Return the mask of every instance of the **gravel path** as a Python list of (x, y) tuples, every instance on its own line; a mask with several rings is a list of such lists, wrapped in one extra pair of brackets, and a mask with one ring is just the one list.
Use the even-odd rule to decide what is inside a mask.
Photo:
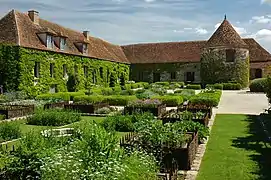
[(264, 110), (268, 108), (268, 101), (266, 95), (262, 93), (251, 93), (246, 91), (248, 90), (241, 90), (239, 91), (223, 91), (221, 99), (217, 113), (220, 114), (248, 114), (257, 115), (263, 112), (264, 112)]

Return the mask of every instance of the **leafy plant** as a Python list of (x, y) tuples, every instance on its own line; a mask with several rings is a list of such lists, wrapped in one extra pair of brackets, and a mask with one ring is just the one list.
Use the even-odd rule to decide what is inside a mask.
[(166, 95), (168, 96), (153, 96), (152, 99), (156, 99), (162, 102), (162, 104), (167, 104), (165, 105), (170, 106), (172, 107), (177, 106), (183, 103), (183, 99), (182, 96), (172, 96)]
[(266, 90), (267, 83), (267, 79), (265, 78), (258, 78), (260, 79), (255, 79), (250, 83), (249, 87), (251, 92), (265, 92)]
[(21, 137), (21, 135), (20, 124), (17, 122), (4, 122), (0, 123), (0, 142), (7, 141), (14, 139), (17, 139)]
[(200, 90), (201, 89), (201, 85), (199, 84), (188, 84), (188, 86), (187, 84), (185, 88), (187, 89), (191, 89)]
[(39, 109), (34, 114), (34, 115), (27, 118), (27, 124), (43, 126), (62, 126), (68, 124), (70, 124), (81, 120), (81, 116), (79, 113), (71, 111), (66, 110), (54, 109), (49, 109), (45, 110)]
[(157, 107), (157, 106), (162, 104), (162, 102), (156, 99), (147, 99), (145, 100), (141, 100), (129, 101), (127, 105), (127, 107), (147, 107), (151, 108), (153, 107)]

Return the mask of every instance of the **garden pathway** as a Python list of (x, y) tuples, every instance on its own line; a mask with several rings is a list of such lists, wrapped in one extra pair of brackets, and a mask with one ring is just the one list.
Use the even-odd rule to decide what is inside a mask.
[(220, 114), (246, 114), (257, 115), (263, 112), (264, 112), (264, 110), (268, 108), (268, 101), (266, 95), (262, 93), (251, 93), (246, 91), (248, 90), (242, 90), (238, 91), (223, 91), (220, 103), (218, 109), (217, 113)]

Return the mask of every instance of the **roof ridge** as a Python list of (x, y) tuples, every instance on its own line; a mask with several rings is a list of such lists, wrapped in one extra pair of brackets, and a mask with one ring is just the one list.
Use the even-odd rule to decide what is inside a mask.
[(207, 42), (207, 40), (192, 40), (190, 41), (174, 41), (160, 42), (154, 42), (140, 43), (129, 44), (125, 45), (121, 45), (121, 47), (127, 46), (140, 45), (144, 45), (159, 44), (167, 44), (172, 43), (172, 44), (176, 43), (174, 44), (179, 43), (191, 43), (195, 42), (193, 43), (200, 42)]
[(20, 45), (19, 29), (18, 25), (16, 12), (18, 12), (14, 9), (11, 11), (13, 11), (15, 22), (15, 27), (17, 38), (16, 43), (17, 41), (17, 45)]

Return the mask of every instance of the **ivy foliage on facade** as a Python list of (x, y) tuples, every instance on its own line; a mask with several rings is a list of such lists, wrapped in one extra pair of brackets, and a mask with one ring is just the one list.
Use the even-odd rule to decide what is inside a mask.
[(234, 62), (226, 62), (226, 53), (225, 49), (205, 49), (203, 53), (202, 52), (201, 63), (201, 68), (200, 72), (201, 72), (202, 83), (205, 84), (223, 83), (227, 82), (231, 82), (231, 81), (240, 83), (243, 87), (247, 87), (249, 82), (249, 56), (247, 55), (245, 50), (236, 50), (236, 57)]
[[(14, 91), (18, 90), (26, 92), (29, 96), (34, 96), (41, 93), (47, 93), (52, 86), (60, 92), (68, 91), (67, 86), (68, 76), (74, 76), (78, 79), (74, 91), (87, 90), (94, 84), (97, 84), (105, 87), (112, 86), (122, 85), (129, 80), (129, 65), (125, 64), (90, 58), (64, 54), (18, 47), (2, 45), (0, 48), (1, 78), (1, 82), (4, 86), (5, 91)], [(38, 62), (38, 77), (35, 77), (35, 67)]]

